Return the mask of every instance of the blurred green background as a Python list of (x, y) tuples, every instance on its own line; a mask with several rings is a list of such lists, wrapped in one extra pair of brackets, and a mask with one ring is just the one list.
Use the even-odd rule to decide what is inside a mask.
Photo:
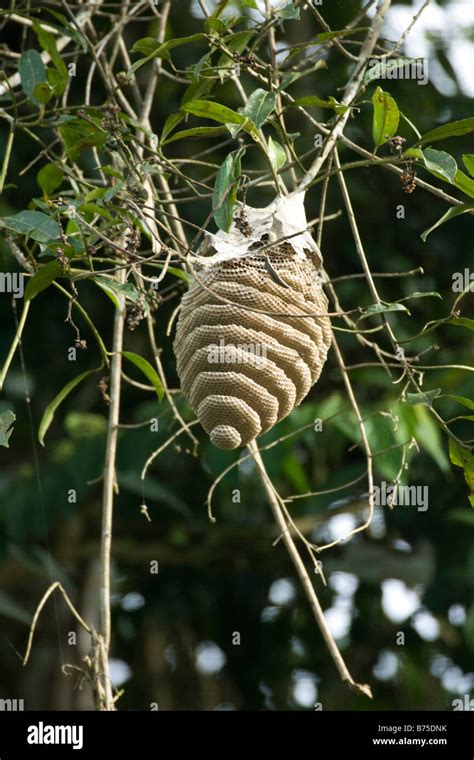
[[(373, 415), (367, 425), (375, 451), (416, 437), (421, 451), (411, 450), (408, 483), (429, 486), (429, 508), (424, 513), (411, 506), (376, 510), (372, 529), (322, 555), (328, 588), (316, 578), (318, 593), (333, 632), (356, 681), (373, 684), (374, 701), (355, 696), (340, 682), (281, 541), (273, 546), (277, 534), (254, 468), (245, 460), (218, 485), (213, 502), (217, 523), (209, 524), (204, 500), (214, 479), (240, 455), (213, 449), (200, 429), (197, 455), (183, 435), (154, 462), (144, 487), (151, 523), (143, 517), (140, 471), (148, 455), (177, 429), (167, 404), (125, 384), (120, 422), (130, 424), (159, 416), (159, 432), (145, 427), (120, 431), (117, 471), (120, 493), (116, 499), (114, 525), (112, 675), (124, 690), (119, 709), (268, 709), (450, 709), (474, 689), (474, 519), (461, 470), (449, 463), (447, 440), (424, 406), (391, 408), (398, 389), (380, 368), (364, 368), (350, 372), (364, 415), (392, 409), (398, 428), (389, 416)], [(77, 672), (64, 677), (60, 665), (79, 662), (88, 651), (88, 638), (79, 632), (74, 646), (67, 637), (76, 627), (62, 600), (50, 601), (40, 620), (30, 663), (25, 670), (21, 663), (33, 611), (52, 579), (61, 581), (85, 619), (97, 622), (101, 483), (107, 408), (97, 387), (98, 374), (79, 386), (59, 410), (43, 449), (33, 442), (45, 406), (73, 376), (100, 364), (88, 327), (76, 319), (90, 347), (70, 363), (66, 351), (75, 341), (64, 298), (51, 287), (34, 301), (23, 341), (25, 374), (17, 355), (0, 401), (0, 412), (11, 408), (17, 417), (9, 448), (0, 448), (0, 698), (24, 698), (26, 709), (89, 709), (87, 686), (80, 690)], [(448, 314), (453, 301), (452, 274), (472, 265), (472, 219), (468, 214), (440, 228), (423, 243), (419, 235), (447, 210), (445, 203), (420, 189), (405, 196), (396, 174), (366, 167), (346, 175), (372, 271), (399, 272), (423, 266), (424, 276), (378, 280), (381, 296), (388, 302), (421, 290), (441, 292), (444, 300), (428, 298), (411, 301), (412, 319), (400, 315), (393, 321), (401, 338), (413, 335), (428, 321)], [(262, 445), (296, 432), (263, 454), (272, 478), (283, 496), (333, 488), (359, 476), (365, 467), (337, 365), (332, 351), (321, 379), (302, 406), (260, 441)], [(473, 83), (467, 72), (474, 36), (474, 7), (467, 1), (433, 3), (413, 31), (407, 54), (430, 58), (430, 81), (425, 87), (410, 81), (381, 82), (422, 132), (449, 121), (472, 116)], [(366, 487), (363, 480), (343, 492), (295, 501), (290, 509), (307, 536), (320, 544), (344, 534), (360, 521)], [(6, 190), (0, 201), (0, 215), (16, 213), (41, 194), (35, 178), (41, 163), (22, 176), (20, 172), (37, 154), (37, 145), (22, 134), (16, 142)], [(473, 350), (472, 331), (447, 324), (415, 344), (418, 351), (432, 347), (424, 357), (429, 364), (470, 364)], [(361, 271), (345, 214), (325, 225), (323, 254), (331, 278)], [(331, 52), (327, 68), (294, 84), (292, 95), (338, 96), (350, 72), (347, 62)], [(110, 346), (113, 304), (91, 282), (79, 285), (80, 299)], [(474, 399), (474, 380), (469, 372), (446, 369), (427, 373), (424, 387)], [(159, 135), (166, 117), (179, 108), (184, 86), (163, 77), (152, 113), (153, 128)], [(202, 29), (198, 3), (174, 0), (167, 37), (186, 35)], [(177, 304), (176, 297), (156, 312), (156, 334), (171, 387), (179, 387), (166, 325)], [(341, 29), (361, 6), (358, 0), (330, 1), (319, 9), (332, 29)], [(384, 30), (389, 40), (398, 38), (420, 4), (394, 2)], [(0, 295), (0, 357), (7, 354), (15, 329), (10, 295)], [(338, 284), (340, 301), (346, 309), (372, 302), (363, 279)], [(289, 22), (277, 35), (279, 43), (304, 41), (321, 31), (309, 15), (305, 23)], [(371, 109), (367, 106), (349, 125), (345, 133), (371, 151)], [(311, 147), (315, 135), (296, 110), (288, 113), (288, 130), (302, 133), (295, 143), (300, 154)], [(400, 467), (400, 448), (375, 459), (376, 483), (393, 478)], [(374, 360), (351, 335), (337, 334), (348, 365)], [(150, 358), (145, 325), (126, 336), (126, 348)], [(207, 203), (181, 204), (180, 214), (199, 226), (210, 211)], [(442, 145), (456, 156), (473, 151), (471, 134)], [(186, 46), (176, 51), (172, 59), (182, 69), (198, 60), (197, 50)], [(344, 209), (336, 180), (330, 184), (328, 213)], [(232, 86), (220, 87), (218, 99), (234, 109), (240, 105)], [(249, 193), (249, 204), (262, 205), (272, 199), (270, 187)], [(318, 216), (319, 185), (307, 195), (308, 218)], [(463, 413), (455, 403), (443, 399), (438, 408), (446, 419)], [(154, 31), (152, 23), (127, 33), (126, 46)], [(17, 270), (4, 243), (0, 242), (2, 270)], [(180, 144), (166, 155), (196, 154), (196, 143)], [(472, 420), (461, 421), (453, 427), (460, 436), (472, 437)], [(321, 432), (296, 430), (317, 418), (327, 419)], [(9, 23), (0, 33), (14, 46), (15, 24)], [(208, 160), (221, 163), (227, 148), (208, 153)], [(3, 119), (0, 123), (0, 155), (7, 137)], [(463, 300), (463, 314), (469, 316), (473, 295)], [(341, 145), (341, 161), (358, 158)], [(248, 92), (256, 85), (245, 73), (241, 75)], [(405, 219), (396, 219), (397, 204), (405, 204)], [(191, 420), (191, 412), (179, 395), (179, 408)], [(31, 421), (25, 397), (25, 379), (31, 399)], [(67, 500), (70, 489), (77, 490), (77, 503)], [(78, 71), (77, 94), (80, 98), (82, 72)], [(240, 504), (233, 500), (234, 489), (240, 489)], [(149, 572), (155, 560), (160, 572)]]

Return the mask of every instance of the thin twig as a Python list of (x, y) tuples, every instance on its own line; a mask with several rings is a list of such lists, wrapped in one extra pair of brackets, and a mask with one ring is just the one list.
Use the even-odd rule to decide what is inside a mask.
[[(103, 647), (101, 659), (101, 681), (105, 702), (105, 710), (115, 710), (109, 671), (109, 655), (111, 636), (111, 555), (114, 494), (116, 486), (116, 478), (115, 467), (117, 446), (121, 388), (121, 373), (125, 312), (124, 299), (117, 294), (118, 306), (115, 313), (112, 349), (113, 353), (110, 372), (110, 399), (103, 483), (101, 546), (100, 558), (101, 562), (100, 625), (100, 634), (103, 641)], [(119, 284), (123, 284), (125, 280), (125, 272), (120, 269), (116, 276)]]
[(342, 680), (347, 683), (357, 692), (372, 699), (371, 688), (366, 684), (359, 684), (354, 681), (345, 663), (327, 624), (324, 614), (308, 573), (293, 540), (281, 506), (279, 497), (270, 479), (261, 456), (256, 442), (252, 441), (248, 446), (254, 460), (271, 508), (289, 554), (299, 576), (317, 623)]
[(63, 596), (69, 608), (81, 626), (90, 634), (92, 634), (92, 629), (83, 619), (69, 598), (67, 593), (60, 582), (56, 580), (46, 591), (39, 603), (35, 612), (30, 628), (27, 646), (23, 660), (23, 666), (27, 665), (31, 651), (35, 631), (38, 620), (42, 610), (48, 599), (56, 589), (59, 589)]

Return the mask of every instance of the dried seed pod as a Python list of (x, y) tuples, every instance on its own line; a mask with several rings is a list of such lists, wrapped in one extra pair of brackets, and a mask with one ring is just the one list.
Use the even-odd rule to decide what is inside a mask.
[(319, 274), (321, 258), (314, 242), (307, 232), (302, 193), (285, 198), (279, 198), (265, 209), (246, 208), (247, 227), (244, 234), (236, 223), (229, 232), (208, 236), (201, 253), (214, 253), (209, 257), (197, 256), (196, 275), (182, 301), (174, 347), (182, 389), (213, 443), (220, 448), (231, 449), (246, 445), (285, 417), (302, 401), (319, 377), (331, 342), (331, 328), (327, 315), (327, 300), (322, 290)]
[(407, 164), (406, 168), (400, 176), (400, 180), (402, 188), (405, 193), (410, 194), (416, 190), (416, 173), (413, 168), (411, 164)]

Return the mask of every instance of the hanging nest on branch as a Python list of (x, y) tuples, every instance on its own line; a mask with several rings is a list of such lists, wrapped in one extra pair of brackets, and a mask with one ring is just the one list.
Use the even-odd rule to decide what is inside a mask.
[(331, 326), (327, 315), (328, 302), (320, 283), (321, 255), (307, 228), (304, 206), (304, 192), (278, 198), (264, 209), (238, 206), (229, 232), (208, 233), (195, 259), (193, 280), (182, 300), (174, 347), (182, 390), (213, 443), (219, 448), (232, 449), (246, 445), (289, 415), (293, 408), (301, 403), (320, 376), (332, 338)]

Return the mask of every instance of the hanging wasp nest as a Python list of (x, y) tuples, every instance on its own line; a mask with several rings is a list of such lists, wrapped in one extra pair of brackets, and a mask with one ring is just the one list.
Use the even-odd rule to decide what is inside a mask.
[(331, 325), (327, 314), (328, 301), (321, 288), (320, 270), (322, 261), (318, 248), (306, 229), (303, 192), (284, 198), (278, 198), (264, 209), (239, 206), (229, 232), (208, 233), (194, 264), (195, 276), (182, 300), (174, 347), (182, 390), (212, 441), (218, 448), (233, 449), (245, 445), (267, 431), (299, 405), (320, 376), (331, 341)]

